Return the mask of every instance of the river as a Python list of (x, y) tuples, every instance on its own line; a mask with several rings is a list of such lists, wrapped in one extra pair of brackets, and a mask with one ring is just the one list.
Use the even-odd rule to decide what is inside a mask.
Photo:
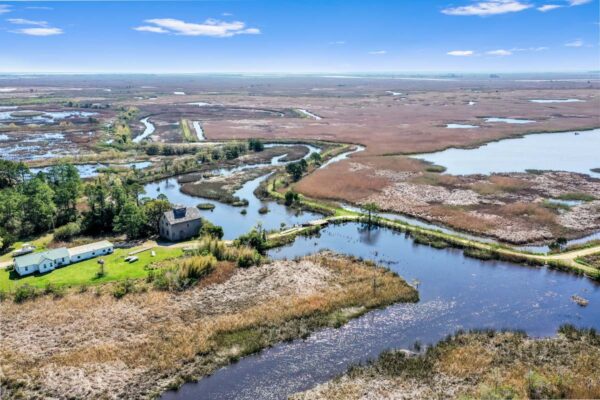
[[(377, 357), (382, 351), (392, 348), (409, 348), (417, 341), (426, 344), (432, 344), (459, 329), (485, 328), (506, 329), (521, 329), (535, 336), (553, 335), (561, 324), (570, 323), (580, 326), (600, 328), (600, 287), (591, 280), (562, 272), (495, 261), (483, 261), (464, 257), (460, 250), (452, 249), (439, 250), (416, 244), (404, 235), (388, 229), (365, 230), (358, 223), (330, 226), (322, 230), (318, 238), (298, 237), (292, 245), (272, 250), (269, 254), (272, 258), (293, 258), (326, 249), (374, 260), (389, 267), (409, 282), (419, 281), (420, 301), (416, 304), (396, 304), (381, 310), (373, 311), (337, 329), (325, 329), (314, 333), (307, 338), (277, 345), (222, 369), (196, 383), (185, 384), (179, 391), (168, 391), (161, 397), (165, 400), (186, 399), (282, 399), (295, 392), (307, 389), (343, 373), (350, 365)], [(574, 293), (590, 300), (590, 306), (582, 308), (569, 299)]]

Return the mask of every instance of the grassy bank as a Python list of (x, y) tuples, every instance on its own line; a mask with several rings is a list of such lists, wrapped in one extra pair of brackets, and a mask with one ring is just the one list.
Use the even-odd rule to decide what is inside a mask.
[(592, 330), (579, 330), (567, 325), (560, 329), (557, 337), (548, 339), (533, 339), (520, 332), (479, 331), (468, 333), (459, 333), (444, 340), (417, 356), (398, 351), (385, 352), (376, 360), (367, 365), (353, 367), (343, 376), (307, 392), (292, 396), (294, 400), (324, 399), (362, 399), (365, 393), (376, 393), (378, 398), (415, 398), (419, 399), (440, 398), (480, 399), (525, 398), (600, 398), (600, 382), (597, 378), (597, 371), (600, 366), (600, 337)]

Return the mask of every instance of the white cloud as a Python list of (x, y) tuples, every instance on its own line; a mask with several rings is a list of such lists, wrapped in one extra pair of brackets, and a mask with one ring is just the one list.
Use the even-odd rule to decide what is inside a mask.
[(0, 4), (0, 14), (2, 14), (10, 12), (11, 10), (9, 5), (6, 5)]
[(227, 37), (243, 34), (260, 34), (260, 30), (256, 28), (246, 28), (246, 23), (239, 21), (227, 22), (214, 19), (208, 19), (202, 23), (190, 23), (180, 20), (169, 18), (153, 19), (145, 20), (145, 22), (153, 25), (146, 25), (133, 28), (134, 30), (147, 32), (160, 33), (168, 33), (177, 35), (192, 36)]
[(591, 2), (593, 0), (568, 0), (570, 5), (572, 6), (576, 6), (586, 4)]
[(447, 55), (454, 56), (458, 56), (463, 57), (470, 56), (474, 55), (474, 52), (470, 50), (455, 50), (447, 53)]
[(539, 46), (539, 47), (519, 48), (513, 48), (509, 50), (512, 52), (518, 52), (529, 51), (536, 52), (549, 50), (549, 47), (543, 46)]
[(368, 52), (368, 54), (375, 55), (382, 55), (387, 54), (387, 51), (385, 50), (378, 50), (376, 51), (372, 51)]
[(512, 55), (512, 52), (508, 50), (501, 49), (497, 49), (499, 50), (488, 51), (485, 53), (489, 55), (500, 56), (507, 56)]
[(543, 5), (537, 8), (539, 11), (544, 12), (550, 11), (556, 9), (564, 7), (562, 5), (550, 4), (546, 4), (548, 5)]
[(23, 34), (33, 36), (48, 36), (59, 35), (64, 33), (62, 29), (58, 28), (46, 27), (42, 27), (38, 28), (24, 28), (13, 32), (16, 33)]
[(228, 12), (224, 12), (223, 11), (222, 16), (233, 16), (233, 14)]
[(344, 41), (333, 41), (328, 43), (331, 45), (343, 45), (347, 43)]
[(453, 7), (447, 8), (442, 10), (442, 13), (449, 15), (466, 16), (470, 16), (474, 15), (481, 16), (485, 16), (515, 12), (519, 12), (532, 7), (532, 4), (524, 3), (518, 0), (490, 0), (488, 1), (483, 1), (467, 6)]
[(7, 21), (13, 24), (22, 25), (29, 25), (40, 26), (44, 27), (48, 25), (49, 24), (45, 21), (36, 21), (18, 18), (10, 18), (12, 19), (7, 19)]
[(38, 10), (51, 10), (54, 8), (42, 6), (29, 6), (24, 8), (27, 8), (25, 9)]
[(571, 42), (566, 43), (565, 46), (568, 47), (583, 47), (584, 44), (582, 40), (580, 39), (578, 39)]
[(169, 31), (160, 27), (156, 26), (139, 26), (141, 27), (137, 27), (133, 28), (134, 30), (143, 32), (162, 33), (169, 33)]

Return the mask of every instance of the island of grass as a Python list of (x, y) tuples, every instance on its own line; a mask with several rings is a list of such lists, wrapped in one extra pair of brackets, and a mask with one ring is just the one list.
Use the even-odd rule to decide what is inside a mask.
[(404, 399), (457, 398), (463, 399), (566, 398), (600, 398), (600, 382), (597, 373), (600, 363), (600, 336), (593, 330), (580, 330), (570, 326), (562, 326), (557, 337), (545, 339), (532, 339), (522, 333), (485, 331), (457, 334), (444, 340), (419, 355), (408, 351), (392, 351), (383, 353), (379, 358), (368, 365), (353, 367), (344, 375), (309, 391), (291, 396), (295, 400), (332, 399), (339, 400), (369, 398)]
[[(297, 338), (324, 327), (337, 327), (373, 308), (383, 307), (396, 302), (416, 302), (419, 293), (396, 274), (371, 263), (328, 253), (319, 254), (292, 261), (272, 261), (260, 266), (240, 268), (221, 252), (238, 251), (242, 255), (246, 250), (224, 250), (223, 245), (214, 243), (210, 246), (221, 261), (210, 255), (191, 256), (154, 263), (150, 277), (97, 286), (92, 290), (70, 290), (60, 296), (41, 295), (20, 304), (8, 299), (0, 303), (0, 324), (4, 333), (0, 336), (0, 381), (8, 398), (100, 398), (107, 397), (130, 398), (154, 398), (160, 393), (188, 381), (200, 378), (231, 362), (281, 341)], [(69, 332), (67, 341), (64, 332)]]

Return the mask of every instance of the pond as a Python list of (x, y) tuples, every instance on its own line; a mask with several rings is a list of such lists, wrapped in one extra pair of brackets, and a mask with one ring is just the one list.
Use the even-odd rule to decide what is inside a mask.
[(490, 118), (486, 118), (485, 120), (486, 122), (495, 123), (519, 124), (525, 124), (534, 123), (537, 121), (531, 120), (522, 119), (506, 118), (502, 118), (492, 117)]
[(567, 103), (582, 102), (586, 102), (583, 100), (572, 98), (568, 99), (530, 99), (529, 101), (533, 103), (547, 104), (548, 103)]
[(479, 128), (479, 127), (475, 125), (465, 124), (458, 124), (452, 123), (446, 125), (446, 128), (451, 129), (472, 129)]
[(586, 131), (531, 134), (518, 138), (506, 139), (489, 143), (474, 149), (459, 149), (453, 148), (438, 152), (416, 155), (412, 156), (447, 168), (446, 173), (454, 175), (487, 174), (497, 173), (524, 172), (528, 170), (544, 170), (567, 171), (590, 175), (600, 179), (600, 173), (590, 171), (598, 166), (598, 149), (600, 149), (600, 129)]
[[(350, 365), (377, 357), (382, 351), (392, 348), (409, 348), (417, 341), (426, 344), (432, 344), (459, 329), (485, 328), (504, 329), (521, 329), (535, 336), (553, 335), (561, 324), (570, 323), (579, 326), (600, 328), (600, 287), (589, 279), (547, 269), (534, 268), (497, 261), (483, 261), (464, 257), (461, 251), (454, 249), (437, 250), (427, 246), (417, 245), (403, 234), (386, 229), (368, 230), (355, 223), (326, 227), (317, 238), (298, 237), (292, 245), (272, 250), (269, 254), (272, 258), (291, 258), (308, 254), (324, 249), (374, 260), (392, 269), (409, 282), (419, 282), (420, 301), (416, 304), (396, 304), (381, 310), (372, 311), (338, 329), (325, 329), (314, 333), (306, 339), (283, 343), (237, 362), (196, 383), (185, 384), (179, 391), (164, 393), (162, 399), (282, 399), (295, 392), (307, 389), (343, 373)], [(583, 309), (569, 298), (576, 294), (588, 299), (591, 305)]]
[[(78, 170), (80, 177), (84, 179), (94, 177), (98, 175), (100, 170), (104, 168), (112, 167), (119, 168), (129, 168), (134, 167), (137, 169), (143, 169), (148, 167), (152, 165), (152, 163), (148, 161), (139, 161), (141, 162), (136, 162), (117, 164), (104, 164), (100, 163), (94, 164), (74, 164), (74, 167)], [(30, 171), (34, 174), (41, 172), (48, 172), (51, 167), (42, 167), (40, 168), (30, 168)]]

